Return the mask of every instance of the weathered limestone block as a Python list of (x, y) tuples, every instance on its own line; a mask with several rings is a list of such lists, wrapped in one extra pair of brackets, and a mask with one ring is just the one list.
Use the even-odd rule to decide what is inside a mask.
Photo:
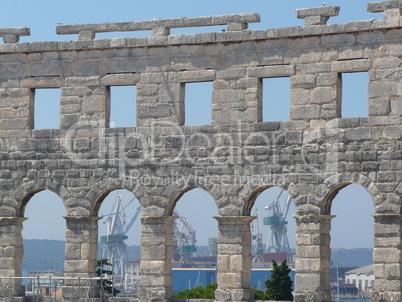
[(401, 1), (397, 0), (392, 1), (374, 2), (368, 3), (368, 7), (366, 11), (375, 13), (378, 12), (383, 12), (384, 14), (384, 19), (386, 20), (377, 20), (379, 21), (375, 22), (381, 26), (399, 26), (401, 23), (402, 15), (401, 11), (402, 5)]
[(301, 19), (305, 19), (305, 26), (314, 25), (325, 25), (330, 16), (338, 16), (339, 14), (340, 7), (338, 6), (327, 6), (329, 7), (322, 6), (324, 7), (309, 8), (303, 9), (298, 9), (296, 10), (296, 14), (297, 18)]
[[(173, 227), (176, 217), (168, 216), (144, 216), (140, 218), (142, 223), (141, 250), (141, 281), (138, 293), (139, 301), (167, 301), (171, 298), (172, 292), (171, 265), (171, 260), (173, 240)], [(154, 237), (159, 238), (159, 240), (153, 241)]]
[(290, 115), (292, 120), (316, 119), (320, 119), (320, 117), (321, 107), (318, 105), (308, 105), (304, 106), (292, 106)]
[[(401, 284), (401, 232), (401, 225), (402, 219), (400, 214), (378, 214), (374, 215), (375, 221), (374, 230), (376, 243), (374, 251), (374, 256), (375, 291), (373, 297), (374, 301), (381, 301), (381, 297), (385, 297), (387, 296), (393, 299), (400, 296)], [(381, 240), (386, 238), (393, 238), (396, 240)]]
[(248, 24), (246, 23), (228, 23), (227, 28), (228, 31), (239, 31), (246, 30), (248, 28)]
[(363, 72), (367, 71), (371, 68), (372, 64), (372, 60), (363, 59), (360, 59), (356, 60), (350, 60), (334, 62), (331, 67), (331, 71), (336, 72)]
[(369, 98), (369, 116), (387, 116), (391, 113), (391, 108), (390, 101), (388, 97), (378, 97), (374, 98)]
[(82, 41), (90, 41), (94, 39), (96, 34), (93, 30), (81, 30), (79, 33), (79, 40)]
[(393, 0), (391, 1), (386, 1), (374, 2), (368, 3), (367, 10), (369, 12), (375, 13), (376, 12), (384, 12), (385, 10), (394, 9), (401, 9), (402, 7), (402, 2), (399, 0)]
[(131, 74), (124, 73), (120, 74), (110, 74), (105, 76), (101, 78), (101, 85), (112, 86), (122, 86), (135, 85), (139, 83), (140, 78), (139, 74), (135, 74), (133, 73)]
[(152, 32), (153, 36), (166, 36), (170, 35), (170, 29), (168, 28), (160, 27), (156, 27), (154, 28), (153, 28)]
[(218, 279), (218, 288), (215, 293), (217, 301), (248, 301), (252, 295), (252, 291), (248, 288), (251, 281), (251, 241), (250, 222), (256, 217), (242, 216), (225, 217), (221, 216), (219, 217), (214, 217), (218, 222), (218, 253), (217, 266), (219, 267), (217, 279)]
[[(23, 217), (0, 217), (0, 235), (2, 239), (0, 245), (2, 252), (0, 255), (0, 275), (3, 277), (21, 277), (23, 272), (21, 272), (23, 253), (23, 244), (21, 232), (22, 232), (22, 223), (27, 219)], [(11, 296), (17, 297), (24, 295), (21, 284), (22, 279), (9, 279), (7, 283), (3, 278), (0, 288), (0, 294), (3, 298)]]
[[(2, 112), (3, 111), (0, 115), (0, 129), (5, 130), (25, 130), (34, 128), (33, 110), (34, 94), (32, 90), (27, 88), (3, 88)], [(19, 107), (17, 108), (11, 104), (14, 104)], [(5, 109), (4, 106), (8, 106)], [(17, 99), (19, 101), (14, 101)]]
[(19, 42), (20, 36), (29, 36), (30, 34), (30, 29), (25, 27), (16, 27), (12, 28), (0, 28), (0, 36), (3, 37), (4, 44), (15, 43)]
[(319, 87), (312, 90), (310, 96), (310, 104), (318, 104), (335, 103), (338, 98), (338, 90), (334, 87)]
[(330, 46), (336, 46), (334, 45), (340, 46), (344, 46), (348, 45), (349, 46), (355, 44), (356, 40), (356, 36), (352, 34), (337, 34), (339, 35), (324, 36), (321, 38), (321, 42), (323, 45)]
[(267, 66), (248, 68), (247, 70), (247, 74), (251, 77), (267, 78), (276, 77), (286, 77), (291, 76), (295, 74), (295, 71), (294, 66), (282, 65), (278, 65), (274, 66)]
[[(64, 267), (65, 275), (67, 277), (84, 277), (82, 278), (94, 277), (97, 263), (97, 253), (98, 227), (97, 223), (100, 218), (98, 217), (88, 217), (66, 216), (66, 242), (65, 246), (66, 252), (66, 259)], [(67, 301), (74, 298), (77, 293), (76, 292), (77, 282), (85, 282), (78, 280), (66, 280), (63, 289), (63, 298)], [(99, 293), (96, 289), (96, 281), (85, 285), (90, 287), (89, 291), (85, 286), (84, 292), (92, 297), (96, 297)]]
[(15, 35), (7, 35), (3, 36), (3, 39), (4, 43), (15, 43), (19, 42), (19, 36)]
[(80, 274), (82, 276), (87, 277), (94, 276), (97, 256), (97, 251), (96, 247), (97, 243), (98, 229), (97, 222), (100, 217), (82, 217), (68, 216), (65, 217), (67, 226), (66, 235), (66, 254), (71, 251), (66, 258), (65, 267), (65, 273), (68, 275)]
[(398, 99), (390, 101), (391, 107), (391, 113), (392, 115), (401, 116), (402, 114), (402, 99), (400, 98), (398, 98)]
[[(328, 301), (330, 296), (329, 281), (330, 259), (330, 250), (329, 246), (330, 242), (330, 221), (335, 216), (325, 215), (303, 215), (305, 216), (295, 215), (297, 226), (296, 234), (303, 235), (305, 240), (301, 241), (297, 241), (296, 254), (297, 261), (296, 265), (298, 273), (296, 279), (294, 296), (296, 301), (301, 301), (305, 296), (318, 295), (322, 300), (317, 301)], [(316, 261), (315, 265), (311, 266), (313, 261)], [(315, 270), (312, 269), (314, 266)]]

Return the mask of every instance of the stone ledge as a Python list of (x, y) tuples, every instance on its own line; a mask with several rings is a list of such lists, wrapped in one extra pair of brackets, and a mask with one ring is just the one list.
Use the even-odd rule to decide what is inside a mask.
[(388, 1), (374, 2), (368, 3), (367, 10), (369, 12), (375, 13), (380, 12), (384, 12), (385, 10), (394, 9), (401, 9), (402, 7), (402, 0), (398, 0), (394, 1)]
[(246, 29), (248, 23), (255, 23), (260, 22), (260, 16), (256, 13), (248, 13), (244, 14), (222, 15), (200, 17), (188, 18), (187, 17), (172, 19), (161, 19), (145, 21), (124, 22), (114, 23), (89, 24), (67, 25), (61, 25), (56, 27), (56, 33), (60, 35), (69, 34), (79, 34), (79, 40), (93, 40), (96, 33), (109, 32), (120, 32), (152, 30), (154, 35), (158, 36), (159, 35), (166, 36), (170, 34), (170, 28), (176, 28), (197, 27), (223, 25), (228, 25), (228, 31), (240, 31)]
[(21, 36), (30, 36), (30, 29), (26, 27), (11, 27), (9, 28), (0, 28), (0, 37), (4, 37), (3, 38), (4, 43), (8, 44), (9, 43), (15, 43), (19, 42), (20, 35)]
[(97, 39), (90, 41), (66, 41), (58, 42), (54, 41), (42, 42), (22, 43), (4, 44), (0, 45), (0, 53), (8, 53), (50, 51), (79, 50), (115, 48), (159, 46), (190, 45), (226, 42), (253, 41), (304, 37), (352, 33), (378, 30), (381, 31), (389, 29), (401, 29), (402, 26), (393, 26), (389, 25), (383, 20), (373, 20), (353, 21), (343, 24), (319, 25), (301, 27), (297, 26), (284, 28), (260, 30), (248, 30), (228, 32), (212, 32), (184, 35), (158, 36), (153, 36), (146, 38), (141, 38), (137, 37), (127, 38)]
[(312, 8), (298, 9), (296, 10), (296, 14), (297, 18), (306, 20), (305, 21), (305, 26), (312, 25), (322, 25), (326, 24), (330, 16), (337, 16), (339, 15), (340, 7), (338, 6), (330, 6), (326, 7), (324, 6), (322, 7)]

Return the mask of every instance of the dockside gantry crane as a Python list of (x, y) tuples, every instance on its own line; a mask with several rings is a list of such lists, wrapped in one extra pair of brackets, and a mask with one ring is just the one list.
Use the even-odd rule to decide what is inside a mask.
[(292, 199), (289, 194), (287, 197), (285, 203), (281, 209), (280, 198), (283, 192), (282, 189), (277, 198), (264, 208), (269, 212), (268, 217), (264, 217), (264, 225), (270, 226), (270, 232), (267, 243), (265, 252), (269, 253), (284, 252), (291, 253), (291, 252), (287, 235), (287, 223), (286, 219)]
[(113, 273), (113, 277), (115, 280), (116, 284), (124, 284), (125, 272), (124, 264), (127, 260), (126, 247), (124, 240), (128, 238), (127, 234), (142, 211), (140, 205), (136, 210), (132, 218), (128, 222), (126, 219), (127, 216), (125, 210), (127, 207), (135, 198), (132, 199), (127, 205), (123, 205), (121, 194), (117, 193), (115, 202), (114, 202), (111, 213), (103, 216), (102, 223), (106, 223), (106, 236), (101, 236), (101, 243), (104, 243), (101, 259), (109, 259), (110, 263), (113, 265), (111, 269)]
[(172, 258), (175, 260), (186, 263), (193, 255), (196, 251), (196, 245), (195, 247), (196, 239), (196, 232), (193, 228), (189, 219), (189, 218), (181, 216), (175, 209), (173, 212), (173, 216), (176, 216), (177, 218), (175, 222), (174, 235), (174, 244), (172, 254)]

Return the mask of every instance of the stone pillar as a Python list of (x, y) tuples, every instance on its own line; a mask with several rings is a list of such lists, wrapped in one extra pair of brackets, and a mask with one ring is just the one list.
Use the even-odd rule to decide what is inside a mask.
[(402, 301), (402, 272), (402, 230), (401, 226), (402, 218), (402, 214), (375, 214), (374, 217), (374, 271), (375, 279), (374, 286), (375, 290), (370, 301), (378, 302), (383, 301)]
[(34, 95), (32, 92), (31, 88), (2, 88), (2, 100), (3, 104), (13, 104), (17, 98), (18, 100), (18, 106), (13, 106), (3, 105), (2, 110), (2, 114), (0, 117), (0, 130), (22, 130), (33, 129), (34, 125), (34, 112), (33, 108), (34, 104)]
[[(21, 233), (23, 228), (22, 223), (28, 218), (20, 217), (0, 217), (0, 275), (2, 277), (21, 277), (21, 270), (23, 255), (23, 239)], [(22, 286), (21, 285), (21, 279), (13, 279), (0, 279), (0, 300), (13, 297), (13, 301), (24, 301), (23, 297), (25, 294)]]
[(296, 275), (294, 295), (294, 301), (328, 302), (331, 301), (330, 292), (330, 239), (331, 219), (335, 217), (331, 215), (317, 215), (311, 214), (302, 216), (294, 215), (297, 224), (296, 231)]
[(141, 241), (141, 262), (140, 267), (141, 277), (138, 296), (140, 302), (159, 301), (170, 301), (173, 292), (172, 287), (171, 260), (173, 241), (174, 221), (177, 217), (167, 216), (143, 216), (141, 219), (142, 226)]
[(253, 123), (262, 121), (262, 81), (257, 76), (261, 73), (253, 72), (245, 81), (246, 68), (229, 68), (225, 70), (221, 70), (217, 72), (217, 77), (214, 83), (214, 89), (212, 99), (213, 106), (212, 113), (212, 124), (245, 123)]
[(216, 301), (248, 301), (253, 300), (253, 291), (250, 287), (251, 281), (251, 265), (252, 261), (251, 252), (251, 236), (250, 223), (256, 217), (248, 216), (235, 216), (225, 217), (219, 216), (214, 218), (218, 221), (218, 241), (217, 274), (218, 288), (215, 293)]
[[(65, 249), (66, 257), (64, 267), (65, 273), (65, 277), (76, 278), (76, 280), (66, 280), (65, 285), (63, 288), (63, 298), (67, 301), (74, 301), (74, 297), (80, 296), (85, 297), (89, 296), (92, 297), (98, 295), (98, 290), (96, 290), (96, 281), (79, 280), (78, 278), (96, 277), (98, 230), (98, 223), (99, 217), (66, 216), (66, 238)], [(79, 290), (83, 292), (78, 292)]]
[[(100, 76), (72, 76), (65, 78), (65, 86), (61, 88), (61, 95), (60, 100), (61, 104), (60, 119), (60, 128), (63, 129), (72, 131), (69, 135), (77, 135), (76, 131), (80, 128), (101, 128), (109, 126), (110, 110), (110, 94), (106, 86), (100, 85)], [(72, 109), (79, 104), (81, 109), (79, 111)], [(90, 68), (87, 72), (90, 72)]]

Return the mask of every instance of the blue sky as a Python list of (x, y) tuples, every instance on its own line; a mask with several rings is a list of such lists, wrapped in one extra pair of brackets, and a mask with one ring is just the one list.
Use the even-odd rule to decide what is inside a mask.
[[(283, 1), (263, 0), (238, 0), (168, 1), (164, 0), (150, 1), (120, 0), (111, 1), (97, 0), (72, 0), (68, 1), (48, 0), (16, 0), (12, 1), (3, 1), (0, 13), (3, 27), (27, 26), (31, 28), (31, 37), (21, 37), (21, 42), (78, 40), (77, 35), (67, 36), (55, 35), (56, 23), (74, 24), (150, 20), (157, 18), (171, 18), (255, 12), (261, 14), (261, 23), (249, 24), (249, 29), (261, 29), (303, 25), (303, 21), (295, 17), (295, 9), (310, 7), (321, 6), (323, 1), (311, 0), (287, 0)], [(332, 247), (342, 247), (351, 248), (372, 246), (373, 226), (373, 207), (371, 199), (365, 191), (357, 186), (351, 186), (341, 191), (334, 203), (333, 214), (339, 215), (333, 221)], [(64, 239), (64, 209), (56, 195), (45, 192), (35, 196), (27, 206), (26, 217), (30, 218), (24, 225), (24, 238), (31, 239), (35, 238)], [(203, 191), (194, 190), (185, 194), (178, 204), (178, 209), (181, 214), (190, 218), (197, 233), (199, 244), (206, 244), (208, 237), (216, 237), (216, 223), (211, 217), (217, 215), (216, 207), (210, 196)], [(326, 5), (341, 5), (340, 16), (331, 18), (329, 23), (343, 23), (348, 21), (375, 18), (382, 18), (382, 14), (373, 14), (365, 12), (369, 1), (357, 0), (327, 0)], [(275, 83), (271, 85), (269, 97), (283, 100), (283, 106), (278, 106), (279, 113), (274, 113), (271, 119), (288, 120), (289, 83), (285, 81), (279, 84)], [(209, 123), (208, 105), (203, 109), (194, 106), (187, 119), (195, 124)], [(263, 193), (257, 201), (256, 205), (262, 218), (266, 213), (262, 208), (276, 197), (278, 190), (272, 189)], [(350, 89), (349, 99), (360, 100), (360, 104), (367, 104), (367, 94), (354, 95), (358, 90), (353, 88), (354, 84), (367, 85), (367, 78), (354, 79)], [(200, 98), (209, 98), (210, 91), (202, 88), (188, 88), (188, 99), (195, 101)], [(349, 101), (350, 107), (345, 116), (366, 116), (365, 107)], [(149, 32), (100, 34), (98, 38), (134, 36), (150, 36)], [(205, 31), (219, 31), (225, 27), (197, 28), (171, 31), (173, 33), (193, 33)], [(294, 248), (294, 222), (291, 216), (295, 213), (292, 207), (289, 214), (289, 242)], [(116, 126), (130, 125), (132, 121), (127, 117), (116, 115)], [(132, 228), (137, 230), (129, 239), (128, 244), (139, 243), (138, 223)], [(101, 215), (108, 212), (114, 199), (114, 195), (101, 207)], [(135, 99), (135, 91), (131, 91), (129, 97), (126, 92), (120, 92), (121, 97), (132, 103)], [(51, 108), (45, 96), (45, 110), (49, 111), (57, 110), (57, 102), (51, 102), (55, 107)], [(47, 224), (43, 226), (43, 217), (46, 213)], [(355, 220), (358, 212), (362, 219)], [(58, 99), (57, 92), (52, 98)], [(41, 114), (37, 118), (40, 125)], [(263, 229), (266, 238), (268, 231)], [(127, 195), (124, 200), (132, 199)], [(51, 217), (48, 213), (55, 213)]]
[[(31, 28), (31, 37), (23, 37), (21, 41), (42, 41), (69, 40), (68, 36), (59, 36), (55, 34), (56, 23), (73, 24), (150, 20), (156, 18), (172, 18), (241, 13), (256, 12), (261, 15), (261, 24), (250, 24), (250, 29), (264, 29), (269, 28), (302, 25), (303, 21), (296, 18), (294, 11), (298, 8), (322, 6), (323, 0), (288, 0), (284, 1), (262, 0), (251, 0), (247, 1), (237, 0), (205, 0), (201, 1), (173, 0), (169, 1), (161, 0), (140, 1), (130, 0), (117, 0), (113, 1), (99, 0), (72, 0), (68, 1), (52, 0), (40, 0), (36, 1), (24, 0), (16, 0), (12, 1), (3, 1), (1, 15), (2, 27), (26, 26)], [(344, 0), (326, 0), (326, 6), (337, 5), (341, 6), (340, 16), (331, 18), (329, 23), (342, 23), (347, 21), (361, 19), (380, 18), (381, 14), (366, 13), (366, 8), (369, 1), (363, 0), (356, 1)], [(74, 35), (72, 39), (77, 39)]]

